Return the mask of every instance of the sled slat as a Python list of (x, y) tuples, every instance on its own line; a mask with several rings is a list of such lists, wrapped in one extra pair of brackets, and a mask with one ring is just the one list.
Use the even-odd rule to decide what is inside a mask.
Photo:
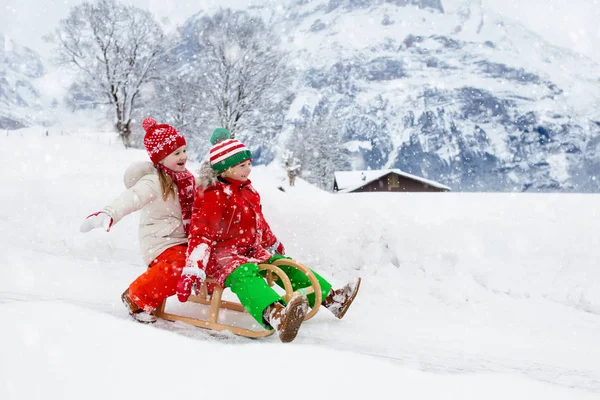
[(177, 315), (165, 312), (156, 315), (160, 318), (171, 321), (181, 321), (194, 326), (202, 328), (220, 331), (224, 331), (228, 330), (237, 335), (253, 338), (257, 338), (269, 336), (275, 332), (274, 330), (255, 331), (250, 329), (240, 328), (238, 327), (205, 321), (194, 318)]
[(215, 286), (213, 293), (211, 297), (211, 302), (209, 312), (209, 318), (208, 322), (213, 323), (217, 323), (219, 313), (219, 309), (221, 305), (221, 301), (223, 289), (219, 286)]

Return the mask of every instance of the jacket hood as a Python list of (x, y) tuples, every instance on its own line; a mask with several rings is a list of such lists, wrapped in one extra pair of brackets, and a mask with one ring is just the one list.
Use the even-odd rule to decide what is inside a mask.
[(205, 189), (209, 186), (215, 184), (218, 180), (218, 173), (212, 169), (209, 161), (205, 161), (201, 164), (197, 180), (197, 185), (203, 189)]
[(143, 162), (138, 162), (134, 163), (128, 167), (124, 174), (124, 183), (127, 189), (128, 189), (135, 185), (143, 176), (148, 175), (152, 175), (156, 174), (156, 169), (152, 163), (148, 161)]

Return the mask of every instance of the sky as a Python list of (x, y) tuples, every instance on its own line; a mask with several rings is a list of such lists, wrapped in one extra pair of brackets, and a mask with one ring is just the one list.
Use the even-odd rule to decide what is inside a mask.
[[(324, 309), (302, 326), (294, 343), (281, 344), (275, 336), (253, 340), (163, 321), (149, 327), (130, 320), (118, 296), (145, 269), (138, 250), (138, 214), (125, 217), (107, 233), (98, 229), (82, 235), (78, 228), (85, 217), (113, 200), (123, 189), (122, 173), (132, 162), (148, 160), (145, 150), (124, 148), (111, 134), (89, 130), (64, 130), (58, 126), (46, 131), (36, 126), (0, 135), (0, 158), (13, 169), (3, 177), (0, 205), (2, 256), (0, 260), (0, 322), (0, 349), (0, 398), (4, 400), (57, 399), (63, 400), (141, 398), (147, 400), (198, 396), (223, 400), (279, 398), (302, 399), (316, 397), (350, 399), (571, 400), (597, 399), (600, 392), (600, 291), (598, 204), (600, 195), (499, 193), (374, 193), (334, 194), (320, 191), (300, 178), (289, 188), (281, 165), (255, 166), (250, 179), (261, 195), (264, 214), (289, 255), (313, 268), (337, 287), (360, 275), (363, 280), (359, 294), (343, 320), (337, 320)], [(166, 310), (187, 314), (190, 310), (172, 297)], [(233, 314), (223, 314), (222, 320), (244, 322)], [(196, 173), (199, 165), (190, 163), (187, 168)], [(68, 123), (69, 113), (59, 119)]]
[[(570, 48), (600, 62), (600, 21), (600, 0), (472, 0), (481, 2), (484, 8), (521, 22), (525, 26), (557, 45)], [(47, 56), (52, 52), (40, 38), (57, 26), (58, 21), (66, 16), (71, 7), (83, 1), (79, 0), (48, 1), (44, 0), (4, 0), (1, 5), (0, 20), (0, 29), (20, 43), (39, 51), (43, 56)], [(199, 1), (125, 0), (126, 3), (149, 9), (168, 27), (181, 23), (188, 17), (202, 8), (208, 8), (226, 4), (240, 9), (251, 3), (246, 0), (205, 0)], [(456, 2), (463, 0), (450, 0)]]
[(544, 37), (552, 43), (562, 47), (567, 47), (600, 62), (600, 17), (600, 0), (481, 0), (485, 9), (489, 8), (500, 14), (520, 22), (525, 26)]

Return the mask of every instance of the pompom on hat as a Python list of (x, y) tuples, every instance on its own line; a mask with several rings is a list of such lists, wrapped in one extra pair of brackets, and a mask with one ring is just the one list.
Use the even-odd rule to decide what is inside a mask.
[(230, 132), (224, 128), (216, 128), (213, 132), (210, 141), (213, 145), (209, 153), (209, 161), (212, 169), (219, 173), (242, 162), (252, 158), (252, 153), (243, 143), (235, 139), (231, 139)]
[(186, 145), (185, 137), (178, 133), (176, 129), (167, 124), (159, 124), (152, 118), (145, 118), (142, 123), (142, 126), (146, 133), (144, 139), (144, 145), (151, 160), (154, 164), (158, 163), (180, 147)]

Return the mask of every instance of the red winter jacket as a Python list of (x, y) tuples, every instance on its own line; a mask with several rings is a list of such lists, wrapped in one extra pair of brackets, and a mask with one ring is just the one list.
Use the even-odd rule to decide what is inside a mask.
[[(277, 240), (265, 219), (261, 209), (260, 196), (249, 180), (245, 182), (220, 179), (206, 187), (198, 187), (195, 196), (190, 227), (188, 250), (188, 258), (191, 254), (193, 259), (198, 261), (198, 266), (206, 272), (207, 276), (213, 277), (222, 287), (230, 273), (240, 265), (248, 262), (257, 263), (264, 262), (272, 256), (265, 248), (272, 246)], [(207, 245), (199, 247), (202, 253), (199, 257), (193, 252), (202, 244)]]

